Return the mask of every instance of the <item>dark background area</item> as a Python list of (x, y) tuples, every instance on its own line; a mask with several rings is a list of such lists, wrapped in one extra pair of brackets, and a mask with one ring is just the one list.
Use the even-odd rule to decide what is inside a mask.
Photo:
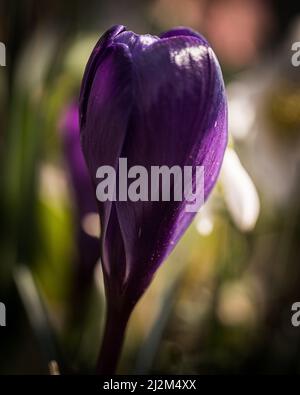
[[(68, 173), (59, 126), (66, 107), (77, 98), (82, 74), (90, 52), (101, 34), (113, 24), (123, 24), (135, 32), (157, 34), (177, 25), (189, 26), (205, 35), (219, 58), (227, 87), (229, 106), (229, 124), (231, 157), (214, 193), (170, 258), (163, 266), (132, 317), (120, 366), (121, 373), (210, 373), (300, 373), (300, 328), (291, 325), (292, 304), (300, 300), (300, 229), (299, 176), (300, 154), (300, 69), (291, 65), (291, 44), (300, 40), (300, 5), (291, 1), (227, 0), (173, 0), (75, 1), (0, 0), (0, 41), (6, 45), (6, 67), (0, 67), (0, 300), (7, 305), (7, 327), (0, 327), (0, 374), (47, 374), (49, 360), (56, 360), (62, 373), (89, 373), (93, 371), (101, 336), (104, 300), (101, 272), (97, 265), (93, 283), (87, 288), (77, 283), (81, 268), (76, 229), (81, 226), (76, 215), (76, 201)], [(90, 220), (88, 232), (94, 233), (95, 223)]]

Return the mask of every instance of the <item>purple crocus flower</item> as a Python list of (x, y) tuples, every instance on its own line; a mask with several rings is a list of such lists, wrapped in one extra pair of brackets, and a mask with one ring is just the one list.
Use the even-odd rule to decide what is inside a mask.
[[(140, 164), (150, 171), (150, 166), (204, 166), (204, 196), (206, 200), (217, 179), (227, 142), (227, 107), (222, 74), (216, 57), (208, 43), (201, 35), (187, 28), (176, 28), (159, 36), (138, 35), (121, 26), (114, 26), (101, 37), (91, 55), (84, 74), (80, 98), (80, 123), (82, 147), (95, 188), (97, 184), (96, 174), (98, 167), (108, 165), (117, 170), (119, 158), (127, 158), (129, 167)], [(101, 255), (107, 299), (107, 320), (102, 348), (98, 362), (98, 373), (112, 373), (116, 367), (117, 357), (120, 351), (127, 321), (133, 308), (149, 284), (157, 268), (170, 253), (196, 214), (185, 211), (187, 201), (137, 201), (114, 201), (98, 202), (101, 224)]]
[(74, 293), (72, 301), (76, 305), (76, 309), (80, 311), (77, 301), (80, 301), (85, 295), (90, 286), (93, 276), (94, 269), (100, 255), (99, 250), (99, 239), (87, 233), (82, 226), (87, 216), (98, 213), (95, 196), (92, 183), (81, 148), (80, 142), (79, 123), (79, 115), (78, 104), (72, 102), (65, 110), (60, 121), (60, 128), (67, 168), (74, 197), (75, 205), (74, 204), (75, 211), (76, 233), (78, 253), (77, 260), (75, 267), (75, 282)]

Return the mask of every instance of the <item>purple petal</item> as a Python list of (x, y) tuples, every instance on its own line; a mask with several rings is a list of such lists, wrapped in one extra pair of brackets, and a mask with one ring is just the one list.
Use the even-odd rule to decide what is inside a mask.
[(100, 62), (105, 53), (105, 50), (112, 44), (115, 37), (123, 31), (125, 30), (125, 27), (121, 25), (116, 25), (109, 29), (99, 40), (94, 48), (92, 53), (86, 66), (85, 72), (83, 78), (81, 87), (80, 100), (80, 125), (83, 126), (85, 114), (87, 107), (88, 100), (92, 84)]
[[(227, 123), (226, 104), (223, 81), (218, 64), (211, 49), (201, 44), (198, 38), (177, 36), (156, 42), (139, 53), (135, 53), (133, 60), (137, 76), (134, 87), (135, 95), (140, 99), (135, 101), (132, 113), (130, 125), (121, 155), (128, 158), (128, 168), (137, 164), (145, 166), (149, 172), (152, 165), (166, 166), (202, 165), (205, 169), (205, 189), (204, 194), (206, 199), (214, 184), (220, 169), (227, 140)], [(195, 215), (185, 211), (186, 202), (122, 202), (116, 201), (118, 218), (125, 247), (128, 281), (139, 282), (141, 287), (146, 287), (156, 269), (171, 251)]]

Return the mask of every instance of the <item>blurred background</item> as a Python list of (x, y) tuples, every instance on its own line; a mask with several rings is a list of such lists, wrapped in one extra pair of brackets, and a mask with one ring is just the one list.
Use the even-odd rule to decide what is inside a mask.
[(6, 45), (6, 67), (0, 67), (0, 301), (6, 305), (6, 327), (0, 327), (0, 374), (47, 374), (49, 361), (56, 360), (62, 373), (93, 373), (101, 336), (104, 307), (102, 276), (98, 260), (99, 221), (94, 208), (80, 193), (73, 158), (76, 147), (72, 133), (78, 126), (72, 117), (79, 92), (81, 77), (90, 52), (100, 35), (113, 24), (122, 24), (135, 32), (156, 34), (178, 25), (186, 25), (204, 34), (216, 52), (222, 66), (228, 94), (230, 140), (218, 186), (169, 259), (159, 270), (152, 285), (139, 303), (131, 319), (119, 371), (123, 373), (202, 374), (226, 373), (300, 373), (300, 328), (291, 325), (292, 304), (300, 300), (300, 184), (300, 68), (292, 65), (292, 43), (300, 41), (300, 6), (291, 1), (245, 0), (89, 0), (51, 0), (0, 0), (0, 41)]

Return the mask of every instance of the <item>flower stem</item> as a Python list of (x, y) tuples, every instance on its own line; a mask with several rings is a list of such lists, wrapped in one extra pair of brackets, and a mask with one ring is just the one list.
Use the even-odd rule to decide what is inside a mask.
[(127, 324), (130, 314), (125, 311), (118, 311), (112, 308), (108, 307), (106, 317), (106, 321), (105, 325), (103, 338), (101, 347), (97, 363), (96, 373), (103, 375), (105, 374), (110, 375), (116, 374), (115, 373), (124, 341)]

